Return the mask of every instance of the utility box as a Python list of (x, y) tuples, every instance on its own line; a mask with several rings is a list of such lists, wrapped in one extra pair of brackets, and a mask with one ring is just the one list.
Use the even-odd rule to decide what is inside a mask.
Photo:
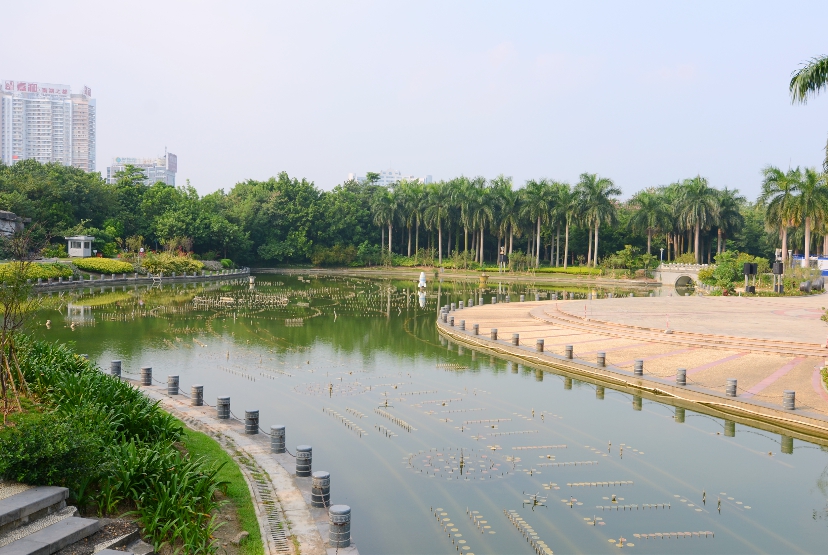
[(83, 235), (79, 236), (66, 237), (68, 245), (68, 255), (71, 257), (92, 257), (92, 243), (96, 237)]

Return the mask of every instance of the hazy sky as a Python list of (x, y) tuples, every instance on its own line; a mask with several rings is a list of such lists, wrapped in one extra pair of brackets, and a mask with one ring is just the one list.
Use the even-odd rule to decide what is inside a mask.
[(150, 2), (28, 2), (0, 0), (3, 15), (0, 78), (70, 84), (76, 93), (88, 84), (97, 100), (97, 167), (103, 174), (113, 156), (155, 156), (166, 147), (179, 156), (179, 183), (189, 180), (203, 194), (249, 178), (265, 179), (283, 170), (330, 190), (348, 175), (392, 167), (408, 174), (446, 179), (459, 175), (512, 176), (517, 184), (538, 176), (574, 182), (584, 170), (612, 177), (625, 193), (701, 174), (715, 186), (737, 188), (750, 197), (756, 196), (763, 165), (819, 165), (828, 133), (828, 92), (804, 105), (791, 105), (787, 88), (791, 72), (810, 57), (828, 53), (825, 26), (828, 16), (827, 2), (514, 2), (241, 2)]

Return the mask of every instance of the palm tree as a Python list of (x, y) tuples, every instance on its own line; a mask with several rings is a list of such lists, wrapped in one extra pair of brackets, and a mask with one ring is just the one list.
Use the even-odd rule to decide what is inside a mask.
[(765, 207), (765, 215), (766, 225), (776, 225), (780, 231), (782, 247), (782, 254), (781, 259), (783, 263), (786, 261), (788, 240), (787, 235), (793, 216), (795, 196), (802, 180), (802, 174), (798, 167), (784, 172), (773, 166), (767, 166), (762, 171), (763, 176), (762, 189), (758, 202)]
[(709, 186), (707, 179), (699, 176), (685, 180), (682, 184), (681, 197), (679, 201), (679, 218), (688, 228), (692, 228), (694, 232), (694, 251), (696, 264), (700, 263), (701, 258), (700, 247), (700, 232), (702, 228), (706, 229), (711, 226), (717, 217), (718, 206), (716, 200), (716, 191)]
[(570, 228), (576, 216), (578, 209), (578, 195), (570, 189), (569, 185), (565, 183), (565, 188), (561, 189), (558, 194), (558, 200), (565, 223), (565, 244), (563, 265), (565, 269), (568, 267), (569, 245), (569, 236)]
[(392, 238), (392, 226), (396, 213), (396, 200), (392, 191), (386, 188), (381, 188), (376, 193), (372, 199), (371, 207), (373, 214), (374, 223), (383, 228), (383, 250), (385, 245), (384, 234), (384, 226), (388, 225), (388, 251), (391, 252)]
[(484, 233), (486, 225), (494, 221), (494, 213), (490, 189), (486, 187), (484, 178), (478, 177), (471, 181), (471, 185), (469, 193), (473, 200), (471, 202), (471, 220), (475, 228), (479, 229), (478, 239), (479, 245), (477, 254), (479, 263), (483, 264)]
[(727, 236), (739, 230), (744, 225), (744, 218), (740, 209), (746, 201), (745, 197), (738, 194), (738, 190), (731, 190), (726, 187), (722, 190), (717, 192), (717, 201), (718, 205), (716, 222), (717, 230), (717, 254), (721, 253), (725, 248), (725, 243)]
[[(407, 256), (411, 257), (412, 245), (412, 226), (419, 227), (421, 195), (421, 185), (417, 182), (411, 182), (404, 180), (398, 184), (397, 192), (399, 199), (399, 207), (401, 211), (400, 218), (403, 223), (407, 228), (408, 232), (408, 237)], [(415, 253), (418, 251), (415, 246)]]
[(447, 187), (445, 182), (440, 182), (429, 184), (426, 189), (426, 197), (424, 215), (424, 219), (430, 227), (436, 227), (438, 231), (438, 263), (442, 266), (442, 227), (444, 222), (448, 216), (450, 205), (450, 200), (447, 193)]
[[(501, 174), (490, 181), (490, 190), (489, 199), (491, 203), (494, 216), (492, 227), (497, 230), (498, 236), (498, 255), (502, 238), (504, 248), (506, 243), (505, 238), (510, 228), (510, 221), (511, 211), (515, 209), (514, 204), (509, 208), (509, 203), (512, 199), (517, 197), (512, 190), (512, 178)], [(504, 212), (504, 207), (508, 208)]]
[[(793, 73), (789, 86), (792, 102), (806, 103), (809, 96), (814, 96), (822, 90), (828, 87), (828, 56), (821, 56), (812, 59), (798, 70)], [(825, 152), (825, 158), (823, 162), (823, 171), (828, 172), (828, 143), (826, 143)]]
[(611, 179), (600, 177), (596, 174), (582, 173), (577, 187), (579, 199), (584, 215), (584, 220), (588, 227), (594, 225), (594, 258), (587, 263), (597, 267), (598, 253), (598, 244), (600, 223), (605, 222), (611, 225), (616, 219), (616, 206), (611, 198), (621, 194), (621, 190), (615, 186)]
[(550, 214), (554, 207), (552, 189), (548, 180), (544, 179), (538, 180), (528, 180), (522, 192), (524, 200), (523, 210), (526, 217), (536, 223), (536, 244), (535, 253), (536, 257), (535, 266), (539, 266), (540, 256), (541, 228), (541, 224), (549, 221)]
[(799, 193), (793, 202), (794, 225), (800, 225), (804, 220), (804, 254), (803, 267), (807, 267), (809, 264), (812, 220), (822, 220), (828, 212), (828, 189), (825, 182), (825, 175), (819, 172), (814, 168), (806, 168), (798, 187)]
[(503, 186), (498, 189), (498, 197), (499, 223), (501, 230), (504, 234), (508, 233), (509, 241), (508, 250), (508, 254), (511, 255), (513, 251), (513, 240), (516, 230), (520, 225), (520, 215), (522, 208), (522, 199), (520, 193), (511, 188), (511, 177), (509, 181), (508, 187)]
[(632, 215), (630, 222), (633, 230), (638, 231), (646, 230), (647, 236), (647, 255), (651, 254), (651, 245), (653, 234), (665, 228), (670, 223), (670, 214), (668, 206), (665, 203), (664, 197), (654, 190), (650, 189), (638, 193), (631, 199), (630, 204), (634, 207), (635, 211)]

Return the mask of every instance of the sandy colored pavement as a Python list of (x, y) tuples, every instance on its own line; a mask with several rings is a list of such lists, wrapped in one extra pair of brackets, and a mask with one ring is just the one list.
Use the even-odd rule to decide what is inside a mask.
[[(478, 324), (481, 337), (488, 337), (492, 328), (498, 329), (498, 339), (508, 341), (517, 332), (521, 346), (534, 347), (538, 338), (544, 338), (545, 351), (563, 355), (566, 345), (573, 345), (574, 358), (595, 363), (598, 351), (606, 352), (606, 364), (632, 376), (635, 359), (644, 360), (644, 375), (673, 381), (678, 367), (687, 369), (687, 384), (723, 393), (727, 378), (738, 379), (738, 398), (782, 406), (783, 390), (795, 390), (797, 409), (828, 415), (828, 394), (821, 382), (819, 371), (828, 356), (825, 346), (828, 324), (820, 320), (828, 301), (827, 295), (793, 298), (687, 297), (618, 298), (612, 299), (505, 303), (468, 308), (450, 313), (456, 321), (465, 320), (466, 331)], [(665, 333), (668, 319), (671, 333)]]

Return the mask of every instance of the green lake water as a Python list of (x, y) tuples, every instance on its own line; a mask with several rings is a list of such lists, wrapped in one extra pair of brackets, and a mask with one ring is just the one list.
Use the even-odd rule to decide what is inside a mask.
[[(422, 553), (528, 554), (535, 551), (503, 511), (515, 511), (540, 542), (556, 553), (608, 553), (622, 549), (645, 553), (825, 553), (828, 540), (828, 452), (819, 446), (687, 410), (677, 418), (676, 408), (550, 372), (540, 371), (451, 344), (439, 336), (434, 325), (439, 305), (478, 297), (477, 282), (429, 282), (425, 297), (419, 297), (415, 283), (334, 276), (261, 274), (252, 288), (244, 281), (156, 287), (87, 289), (47, 295), (33, 323), (36, 334), (49, 340), (70, 342), (106, 370), (113, 359), (122, 359), (125, 375), (136, 377), (141, 366), (151, 366), (157, 380), (176, 373), (186, 393), (192, 384), (203, 384), (205, 400), (213, 405), (217, 396), (231, 395), (231, 411), (242, 418), (245, 409), (260, 409), (262, 427), (286, 424), (288, 449), (303, 444), (313, 445), (313, 469), (331, 472), (332, 502), (352, 506), (352, 537), (362, 554)], [(484, 295), (487, 303), (495, 296), (573, 291), (580, 297), (595, 289), (523, 283), (504, 285), (490, 282)], [(545, 506), (523, 505), (535, 493)]]

